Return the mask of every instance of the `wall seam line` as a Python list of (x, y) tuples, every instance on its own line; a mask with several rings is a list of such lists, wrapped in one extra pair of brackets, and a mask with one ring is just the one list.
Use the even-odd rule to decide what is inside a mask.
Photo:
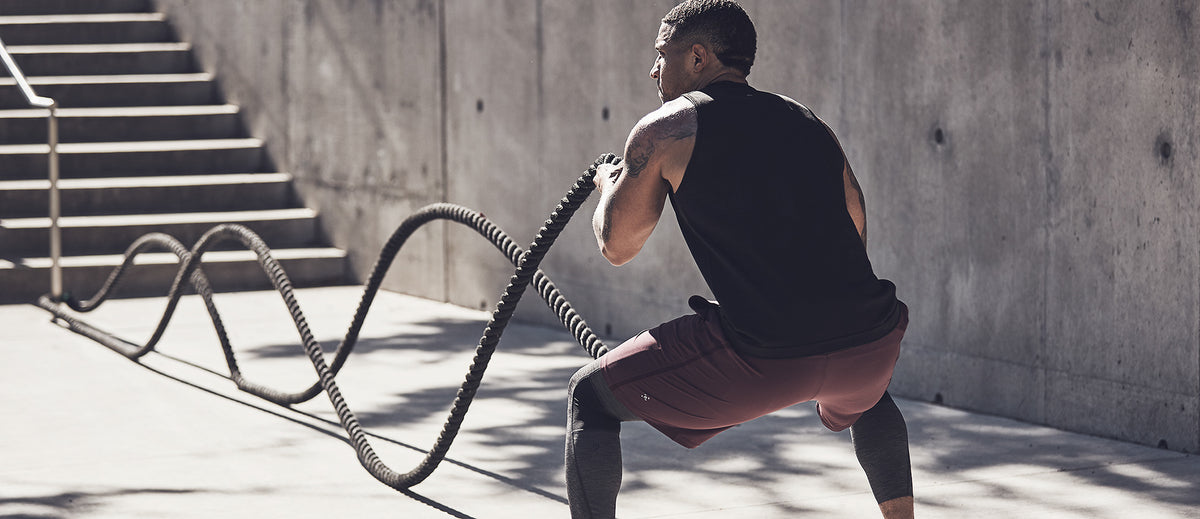
[[(447, 113), (448, 106), (447, 65), (448, 57), (446, 31), (446, 11), (445, 0), (441, 0), (437, 5), (438, 40), (439, 94), (439, 137), (441, 180), (441, 187), (438, 201), (448, 203), (449, 180), (448, 165), (448, 125), (449, 119)], [(444, 221), (440, 225), (442, 257), (441, 265), (442, 269), (442, 293), (440, 299), (444, 302), (450, 302), (450, 264), (449, 260), (450, 246), (448, 233), (449, 224)]]
[(1049, 0), (1043, 0), (1042, 8), (1043, 85), (1042, 99), (1043, 105), (1043, 129), (1045, 133), (1043, 148), (1043, 158), (1045, 165), (1043, 169), (1046, 206), (1046, 216), (1043, 223), (1044, 227), (1043, 244), (1046, 260), (1042, 265), (1041, 309), (1042, 313), (1039, 352), (1036, 367), (1042, 373), (1038, 408), (1039, 422), (1048, 423), (1047, 402), (1047, 378), (1050, 374), (1047, 364), (1049, 341), (1050, 300), (1048, 287), (1052, 270), (1051, 234), (1053, 229), (1052, 200), (1054, 190), (1051, 177), (1054, 169), (1053, 147), (1050, 141), (1052, 133), (1051, 114), (1051, 65), (1052, 57), (1050, 31), (1051, 21)]

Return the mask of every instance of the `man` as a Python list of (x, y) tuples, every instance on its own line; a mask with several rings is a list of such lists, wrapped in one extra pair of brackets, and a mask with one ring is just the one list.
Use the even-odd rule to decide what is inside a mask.
[(875, 277), (866, 254), (865, 206), (862, 192), (834, 134), (809, 109), (783, 96), (757, 91), (746, 84), (756, 47), (754, 26), (740, 6), (729, 0), (686, 0), (663, 18), (655, 45), (658, 55), (649, 74), (657, 83), (663, 106), (643, 118), (629, 134), (622, 163), (599, 170), (595, 180), (601, 199), (592, 222), (602, 254), (616, 266), (632, 260), (654, 229), (668, 197), (695, 261), (718, 302), (694, 296), (688, 302), (695, 312), (638, 335), (577, 372), (571, 381), (566, 448), (566, 478), (572, 517), (613, 517), (621, 478), (620, 421), (643, 420), (689, 449), (733, 426), (796, 403), (815, 400), (822, 423), (834, 432), (850, 428), (855, 450), (885, 518), (913, 516), (912, 488), (906, 429), (902, 415), (886, 392), (907, 322), (907, 308), (895, 298), (895, 285)]

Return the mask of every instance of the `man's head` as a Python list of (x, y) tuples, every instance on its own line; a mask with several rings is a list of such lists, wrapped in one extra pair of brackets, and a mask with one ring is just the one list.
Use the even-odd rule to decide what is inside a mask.
[[(658, 81), (660, 94), (664, 102), (675, 98), (685, 92), (704, 86), (706, 71), (696, 68), (711, 66), (704, 60), (712, 60), (712, 66), (739, 74), (743, 78), (750, 73), (756, 50), (756, 34), (753, 24), (743, 9), (733, 0), (686, 0), (669, 11), (662, 21), (656, 45), (659, 55), (650, 76)], [(710, 73), (717, 68), (707, 68)]]

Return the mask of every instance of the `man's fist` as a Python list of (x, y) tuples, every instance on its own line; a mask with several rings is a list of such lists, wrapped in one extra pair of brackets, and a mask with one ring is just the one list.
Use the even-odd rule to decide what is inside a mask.
[(597, 167), (597, 172), (593, 179), (594, 184), (599, 188), (603, 189), (603, 185), (606, 178), (609, 185), (617, 183), (616, 182), (624, 171), (624, 164), (623, 161), (616, 164), (603, 163)]

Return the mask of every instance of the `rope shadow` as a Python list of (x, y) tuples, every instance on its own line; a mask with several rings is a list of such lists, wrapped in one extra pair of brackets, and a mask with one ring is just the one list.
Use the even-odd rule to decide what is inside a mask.
[[(339, 423), (313, 413), (291, 407), (285, 408), (287, 412), (302, 416), (313, 422), (318, 422), (332, 428), (328, 430), (270, 407), (257, 405), (250, 401), (242, 400), (177, 376), (144, 363), (137, 364), (148, 371), (222, 399), (284, 420), (353, 446), (352, 441), (331, 429), (339, 427)], [(538, 496), (566, 504), (566, 498), (523, 483), (513, 478), (464, 462), (451, 458), (444, 458), (444, 462)], [(379, 441), (419, 453), (425, 453), (425, 449), (388, 436), (367, 432), (368, 436)], [(159, 352), (155, 352), (158, 356), (227, 379), (226, 375), (177, 357)], [(431, 499), (414, 494), (409, 496), (425, 501)], [(437, 410), (445, 410), (443, 406)], [(401, 491), (407, 495), (408, 491)]]

